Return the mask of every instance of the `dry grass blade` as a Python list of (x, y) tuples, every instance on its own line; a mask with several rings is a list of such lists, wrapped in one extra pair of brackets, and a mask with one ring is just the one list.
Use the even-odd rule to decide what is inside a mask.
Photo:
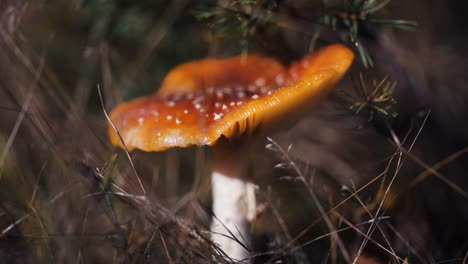
[[(466, 4), (438, 1), (345, 0), (341, 1), (225, 0), (191, 1), (187, 0), (83, 1), (0, 0), (0, 263), (227, 263), (342, 263), (363, 262), (403, 264), (412, 263), (468, 263), (467, 184), (468, 122), (464, 122), (468, 111), (467, 56), (464, 20), (463, 8)], [(211, 148), (174, 149), (168, 152), (155, 152), (116, 150), (108, 140), (108, 131), (117, 134), (109, 107), (156, 90), (170, 70), (181, 63), (206, 58), (225, 58), (250, 52), (272, 57), (287, 66), (305, 54), (331, 43), (347, 44), (362, 61), (356, 60), (349, 74), (319, 107), (305, 115), (289, 129), (289, 122), (277, 122), (282, 131), (265, 130), (252, 136), (271, 135), (277, 142), (267, 142), (274, 153), (260, 153), (256, 147), (246, 146), (245, 159), (250, 163), (245, 169), (250, 179), (260, 186), (256, 193), (259, 202), (252, 228), (253, 239), (246, 243), (235, 228), (226, 236), (247, 248), (253, 257), (242, 260), (231, 259), (210, 238), (212, 192), (209, 176), (214, 155)], [(414, 25), (405, 21), (384, 19), (394, 17), (411, 18), (416, 16), (421, 30), (409, 32), (385, 30), (386, 26), (401, 27)], [(235, 95), (243, 80), (230, 87), (221, 87)], [(270, 89), (259, 79), (252, 91)], [(277, 76), (270, 81), (284, 84), (284, 78)], [(140, 114), (162, 118), (145, 110)], [(238, 79), (227, 71), (227, 78)]]
[[(13, 223), (9, 225), (0, 232), (0, 237), (3, 237), (15, 227), (25, 220), (33, 214), (33, 212), (32, 211), (27, 213), (13, 222)], [(46, 206), (50, 206), (54, 204), (54, 203), (65, 195), (69, 193), (69, 191), (75, 188), (76, 188), (78, 183), (72, 183), (74, 184), (70, 184), (70, 186), (64, 188), (64, 190), (55, 195), (52, 199), (50, 199), (46, 205)], [(36, 210), (40, 209), (41, 208), (36, 208)]]
[(41, 221), (41, 217), (36, 209), (32, 206), (30, 206), (31, 211), (34, 215), (35, 216), (40, 227), (40, 236), (44, 245), (44, 246), (47, 250), (47, 251), (51, 253), (52, 251), (53, 250), (49, 247), (48, 240), (48, 233), (44, 224), (42, 220)]
[[(414, 187), (425, 179), (430, 175), (433, 174), (448, 184), (453, 185), (453, 183), (448, 183), (446, 178), (438, 172), (441, 168), (453, 161), (459, 158), (468, 152), (468, 145), (448, 156), (444, 159), (436, 163), (432, 166), (429, 166), (418, 159), (426, 170), (420, 174), (413, 180), (409, 183), (407, 188), (408, 190)], [(451, 187), (458, 191), (466, 198), (467, 193), (457, 186)]]
[[(270, 209), (279, 225), (282, 232), (287, 241), (287, 245), (282, 248), (278, 250), (277, 255), (285, 254), (287, 249), (291, 248), (296, 246), (295, 240), (293, 238), (289, 230), (288, 231), (288, 226), (285, 220), (281, 214), (277, 206), (275, 205), (270, 196), (269, 193), (265, 194), (259, 191), (258, 193), (265, 201), (267, 205)], [(296, 262), (306, 264), (310, 262), (307, 260), (305, 252), (299, 249), (295, 257)]]
[[(399, 263), (403, 263), (404, 261), (404, 259), (402, 257), (398, 256), (390, 245), (390, 249), (388, 249), (384, 246), (375, 240), (370, 237), (367, 237), (365, 233), (360, 230), (357, 226), (353, 224), (348, 220), (341, 215), (340, 215), (336, 212), (335, 212), (343, 221), (343, 222), (359, 234), (370, 241), (375, 245), (390, 255), (395, 258), (395, 260), (399, 262)], [(385, 241), (388, 242), (388, 240)]]
[[(273, 144), (276, 150), (278, 150), (282, 157), (286, 162), (295, 172), (300, 180), (304, 185), (313, 201), (319, 211), (322, 218), (330, 230), (330, 231), (334, 232), (335, 228), (320, 202), (314, 191), (312, 186), (309, 185), (302, 172), (292, 159), (289, 157), (288, 152), (283, 149), (277, 142), (270, 138), (266, 139)], [(341, 252), (344, 259), (349, 263), (351, 260), (346, 248), (336, 232), (335, 231), (334, 236), (336, 236), (336, 240)]]
[[(391, 244), (381, 227), (379, 223), (377, 223), (376, 226), (383, 237), (388, 246), (390, 250), (384, 249), (384, 250), (388, 252), (394, 257), (398, 260), (400, 260), (400, 258), (398, 257)], [(372, 218), (372, 214), (364, 203), (359, 197), (357, 194), (355, 197), (358, 202), (361, 206), (366, 212), (368, 216)], [(352, 224), (352, 223), (347, 220), (347, 219), (340, 215), (341, 219), (346, 222), (345, 223), (349, 225)], [(360, 234), (363, 232), (359, 231)], [(337, 214), (338, 214), (336, 211), (334, 212)], [(379, 243), (379, 247), (381, 247), (380, 245)]]
[(160, 230), (158, 230), (161, 240), (163, 244), (165, 253), (166, 253), (167, 259), (169, 264), (172, 264), (173, 262), (168, 250), (165, 240)]
[(15, 123), (13, 128), (10, 133), (8, 140), (4, 148), (0, 157), (0, 181), (2, 176), (2, 171), (4, 167), (6, 158), (11, 147), (12, 146), (16, 136), (23, 121), (34, 96), (34, 91), (37, 89), (39, 80), (43, 70), (45, 62), (45, 58), (46, 57), (42, 56), (38, 69), (35, 74), (34, 79), (29, 90), (26, 98), (22, 106), (21, 111), (18, 116)]
[[(374, 215), (374, 218), (378, 217), (383, 207), (385, 201), (389, 193), (393, 183), (400, 171), (406, 158), (400, 156), (394, 174), (389, 182), (381, 201)], [(357, 252), (356, 256), (353, 261), (353, 264), (357, 263), (358, 260), (364, 248), (375, 229), (374, 221), (370, 226), (362, 243)], [(409, 153), (412, 149), (427, 121), (430, 114), (430, 110), (426, 115), (409, 148), (407, 149)], [(389, 129), (392, 135), (397, 146), (401, 146), (401, 142), (395, 134), (393, 130)]]
[(246, 240), (242, 235), (240, 231), (237, 227), (235, 227), (238, 234), (239, 234), (240, 238), (240, 239), (221, 221), (215, 216), (217, 215), (213, 215), (214, 220), (216, 221), (223, 226), (223, 228), (230, 234), (228, 235), (224, 233), (212, 232), (214, 234), (228, 238), (234, 241), (240, 245), (242, 247), (248, 251), (251, 252), (251, 250), (249, 247), (249, 245), (247, 245)]
[(432, 174), (433, 175), (466, 199), (468, 200), (468, 193), (445, 176), (438, 171), (443, 165), (448, 163), (453, 160), (462, 155), (462, 153), (468, 152), (468, 147), (463, 148), (462, 150), (458, 151), (459, 155), (451, 155), (447, 158), (440, 162), (439, 162), (432, 167), (423, 161), (418, 157), (411, 153), (403, 147), (400, 147), (400, 149), (405, 155), (409, 157), (419, 165), (426, 170), (419, 175), (405, 188), (410, 189), (422, 181), (428, 176)]
[[(285, 254), (290, 254), (311, 244), (321, 240), (325, 238), (330, 237), (342, 232), (353, 229), (351, 226), (350, 226), (342, 228), (334, 230), (336, 231), (326, 233), (322, 235), (318, 236), (311, 240), (305, 242), (296, 246), (291, 248), (287, 247), (283, 248)], [(272, 250), (274, 251), (270, 251), (258, 253), (255, 254), (251, 257), (268, 256), (274, 256), (278, 254), (278, 250)], [(374, 219), (370, 219), (372, 220), (365, 221), (354, 225), (354, 227), (359, 227), (371, 224), (376, 220)], [(384, 220), (389, 218), (384, 216), (384, 217), (379, 218), (378, 220)]]
[(403, 243), (411, 252), (413, 254), (414, 254), (421, 263), (425, 262), (424, 258), (422, 257), (412, 245), (410, 245), (410, 242), (399, 232), (396, 229), (392, 224), (387, 222), (386, 225), (386, 226), (390, 228), (390, 230), (394, 232), (397, 236)]
[[(347, 202), (358, 194), (363, 191), (370, 186), (375, 182), (380, 179), (384, 176), (386, 172), (383, 172), (375, 177), (365, 184), (360, 188), (352, 193), (347, 197), (334, 206), (329, 210), (328, 210), (326, 214), (329, 215)], [(302, 237), (321, 221), (321, 218), (319, 218), (315, 220), (292, 239), (290, 240), (286, 246), (286, 248), (290, 248), (296, 241)]]
[(143, 46), (141, 47), (136, 60), (132, 68), (132, 72), (130, 75), (130, 80), (133, 80), (136, 76), (139, 73), (150, 56), (155, 50), (160, 43), (168, 32), (169, 28), (171, 27), (182, 10), (191, 1), (185, 0), (173, 0), (175, 1), (170, 1), (169, 5), (163, 15), (148, 34), (143, 42)]
[(128, 150), (123, 139), (120, 134), (116, 127), (110, 118), (106, 110), (103, 99), (101, 91), (99, 86), (98, 84), (97, 89), (102, 109), (103, 112), (108, 122), (111, 126), (118, 136), (125, 151), (128, 160), (130, 164), (135, 176), (142, 191), (144, 195), (146, 195), (146, 191), (138, 174)]

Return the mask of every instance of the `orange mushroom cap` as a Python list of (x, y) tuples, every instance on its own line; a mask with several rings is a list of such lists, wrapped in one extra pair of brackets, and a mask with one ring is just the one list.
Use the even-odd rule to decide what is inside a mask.
[[(129, 150), (137, 148), (146, 151), (161, 151), (173, 147), (186, 147), (192, 145), (213, 145), (223, 136), (229, 139), (239, 137), (245, 134), (252, 134), (260, 128), (266, 128), (303, 107), (312, 105), (332, 88), (342, 77), (350, 66), (354, 57), (353, 52), (344, 46), (339, 44), (326, 47), (308, 56), (286, 68), (273, 59), (252, 55), (240, 56), (229, 59), (208, 59), (187, 63), (177, 67), (168, 74), (157, 94), (135, 99), (120, 105), (112, 111), (111, 118)], [(116, 145), (122, 145), (118, 136), (111, 127), (109, 132), (112, 143)]]

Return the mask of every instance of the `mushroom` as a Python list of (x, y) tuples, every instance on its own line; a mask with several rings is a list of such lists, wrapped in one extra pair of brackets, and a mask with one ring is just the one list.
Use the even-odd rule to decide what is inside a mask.
[[(245, 142), (255, 134), (268, 133), (273, 128), (283, 127), (286, 121), (293, 120), (319, 101), (342, 77), (351, 65), (354, 56), (352, 51), (342, 45), (336, 44), (324, 48), (287, 67), (272, 59), (254, 55), (240, 56), (228, 59), (206, 59), (188, 63), (178, 66), (167, 75), (157, 93), (121, 104), (111, 112), (111, 119), (118, 130), (128, 150), (137, 149), (145, 151), (162, 151), (174, 147), (200, 146), (207, 145), (214, 147), (214, 161), (212, 176), (213, 210), (215, 218), (212, 222), (212, 240), (219, 245), (229, 258), (240, 260), (249, 258), (249, 250), (244, 245), (250, 243), (250, 224), (255, 216), (255, 200), (254, 187), (247, 175), (242, 148), (237, 146), (240, 142)], [(109, 133), (113, 144), (122, 146), (122, 142), (114, 130), (110, 128)]]

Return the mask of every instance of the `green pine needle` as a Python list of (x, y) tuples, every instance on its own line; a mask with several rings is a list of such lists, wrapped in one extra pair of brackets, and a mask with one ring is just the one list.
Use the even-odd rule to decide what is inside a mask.
[(373, 67), (373, 62), (371, 57), (364, 47), (363, 42), (360, 35), (361, 27), (366, 24), (370, 24), (386, 26), (407, 30), (414, 30), (417, 26), (417, 22), (398, 19), (381, 19), (370, 17), (385, 8), (392, 0), (353, 0), (343, 0), (342, 4), (334, 6), (329, 5), (328, 0), (323, 0), (323, 5), (324, 13), (319, 20), (320, 23), (334, 31), (344, 32), (347, 37), (345, 41), (349, 42), (355, 46), (359, 54), (362, 63), (365, 68)]
[(364, 78), (362, 72), (359, 76), (359, 83), (354, 87), (354, 91), (342, 91), (342, 98), (351, 105), (348, 108), (356, 114), (364, 114), (368, 115), (368, 120), (371, 121), (377, 116), (383, 118), (394, 118), (398, 116), (398, 114), (395, 110), (396, 100), (393, 96), (397, 83), (389, 80), (388, 76), (379, 81), (376, 80), (372, 81), (372, 85), (369, 87)]

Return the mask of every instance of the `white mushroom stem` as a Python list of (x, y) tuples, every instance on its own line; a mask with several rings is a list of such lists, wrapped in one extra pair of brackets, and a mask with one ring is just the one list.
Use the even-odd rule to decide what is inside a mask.
[(213, 217), (211, 227), (212, 234), (211, 238), (230, 259), (239, 261), (243, 259), (243, 263), (250, 263), (249, 259), (251, 246), (251, 225), (256, 213), (255, 190), (255, 185), (245, 179), (242, 163), (235, 155), (225, 156), (215, 156), (215, 164), (212, 176), (213, 210), (215, 217)]

